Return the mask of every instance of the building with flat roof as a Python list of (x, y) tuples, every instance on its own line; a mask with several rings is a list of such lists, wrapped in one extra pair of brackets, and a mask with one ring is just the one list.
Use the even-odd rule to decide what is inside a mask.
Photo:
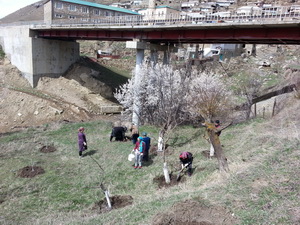
[(176, 9), (172, 8), (168, 6), (157, 6), (159, 7), (155, 7), (155, 9), (150, 8), (146, 9), (139, 10), (138, 12), (142, 15), (144, 20), (162, 20), (178, 18), (180, 17), (180, 11)]
[(82, 22), (86, 21), (95, 22), (99, 19), (112, 16), (130, 16), (139, 15), (138, 13), (124, 8), (120, 8), (96, 3), (79, 0), (50, 0), (44, 4), (44, 20), (49, 22), (66, 19), (70, 20), (71, 19), (81, 20)]

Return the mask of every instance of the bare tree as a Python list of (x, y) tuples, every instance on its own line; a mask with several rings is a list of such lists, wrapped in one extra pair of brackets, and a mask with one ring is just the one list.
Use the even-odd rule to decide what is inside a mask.
[(245, 101), (244, 107), (246, 115), (245, 114), (246, 119), (249, 119), (251, 115), (251, 108), (253, 104), (253, 99), (260, 95), (261, 90), (264, 82), (265, 76), (262, 71), (258, 70), (260, 69), (253, 68), (253, 64), (248, 63), (244, 63), (242, 67), (234, 71), (235, 75), (230, 77), (228, 81), (227, 85), (230, 85), (234, 91), (236, 96), (239, 96), (239, 99)]

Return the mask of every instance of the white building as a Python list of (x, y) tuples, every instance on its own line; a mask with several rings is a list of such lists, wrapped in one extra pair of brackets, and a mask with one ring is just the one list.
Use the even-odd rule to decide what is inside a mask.
[(255, 6), (241, 6), (243, 7), (239, 7), (236, 12), (238, 14), (236, 15), (251, 16), (255, 16), (262, 15), (262, 10), (263, 12), (262, 8)]
[(190, 1), (188, 2), (182, 2), (181, 5), (181, 10), (186, 11), (192, 11), (193, 9), (194, 8), (198, 6), (199, 5), (199, 1)]
[(232, 1), (227, 0), (229, 1), (224, 0), (222, 1), (216, 1), (216, 5), (218, 5), (220, 7), (228, 7), (234, 3), (236, 2)]
[(139, 10), (138, 13), (142, 15), (144, 20), (162, 20), (178, 18), (180, 17), (180, 11), (172, 8), (168, 6), (157, 6), (159, 7), (145, 9)]

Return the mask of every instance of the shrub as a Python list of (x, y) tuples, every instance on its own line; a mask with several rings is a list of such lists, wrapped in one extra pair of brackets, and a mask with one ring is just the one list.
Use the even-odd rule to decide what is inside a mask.
[(1, 44), (0, 47), (0, 59), (3, 59), (5, 57), (5, 53), (2, 48)]

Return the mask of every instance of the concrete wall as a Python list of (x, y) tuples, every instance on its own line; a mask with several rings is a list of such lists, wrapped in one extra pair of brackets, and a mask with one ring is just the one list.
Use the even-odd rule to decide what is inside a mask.
[(33, 86), (36, 86), (39, 78), (44, 76), (51, 77), (58, 77), (62, 75), (69, 67), (79, 59), (79, 43), (70, 41), (46, 40), (48, 39), (33, 38), (32, 41), (33, 43), (32, 48), (33, 70), (32, 69), (33, 75)]
[(0, 43), (4, 51), (14, 67), (15, 66), (20, 70), (22, 74), (30, 83), (34, 88), (37, 84), (39, 78), (44, 76), (57, 77), (61, 76), (69, 67), (71, 65), (79, 59), (79, 43), (35, 38), (35, 33), (29, 29), (29, 26), (12, 26), (10, 27), (0, 27)]

